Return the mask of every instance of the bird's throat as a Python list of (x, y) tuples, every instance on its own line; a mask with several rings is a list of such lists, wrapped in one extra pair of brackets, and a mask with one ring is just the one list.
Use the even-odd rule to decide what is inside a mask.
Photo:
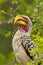
[(29, 28), (28, 26), (20, 26), (19, 25), (18, 30), (25, 30), (23, 31), (28, 32)]

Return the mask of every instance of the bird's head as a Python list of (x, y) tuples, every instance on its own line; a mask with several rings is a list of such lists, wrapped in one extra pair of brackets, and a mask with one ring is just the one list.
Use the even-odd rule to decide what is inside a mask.
[(18, 24), (19, 26), (18, 25), (18, 30), (22, 31), (23, 29), (25, 32), (26, 34), (27, 32), (30, 33), (32, 33), (28, 31), (31, 31), (32, 27), (32, 23), (29, 17), (24, 15), (20, 15), (20, 14), (16, 16), (14, 20), (13, 19), (14, 24)]

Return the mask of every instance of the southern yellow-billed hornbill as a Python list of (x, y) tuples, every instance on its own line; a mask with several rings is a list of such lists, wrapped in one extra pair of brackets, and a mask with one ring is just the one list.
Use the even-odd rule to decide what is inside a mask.
[(13, 50), (15, 55), (18, 62), (22, 64), (20, 65), (27, 65), (25, 64), (31, 60), (34, 61), (34, 56), (31, 56), (30, 54), (30, 50), (31, 50), (35, 47), (32, 40), (29, 38), (32, 30), (32, 23), (29, 17), (24, 15), (17, 15), (14, 20), (14, 22), (13, 20), (14, 24), (18, 24), (18, 29), (13, 38), (12, 43)]

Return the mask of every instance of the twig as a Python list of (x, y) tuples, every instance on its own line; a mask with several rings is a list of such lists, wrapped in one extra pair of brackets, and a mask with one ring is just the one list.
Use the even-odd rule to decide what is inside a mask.
[(19, 6), (12, 12), (14, 13), (21, 7)]
[(4, 22), (0, 21), (0, 25), (8, 24), (8, 22), (6, 21), (2, 21)]

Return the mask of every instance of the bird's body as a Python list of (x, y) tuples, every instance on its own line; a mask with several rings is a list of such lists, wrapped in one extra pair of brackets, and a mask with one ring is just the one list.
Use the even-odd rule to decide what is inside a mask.
[[(27, 44), (27, 52), (29, 52), (29, 50), (31, 50), (35, 46), (33, 45), (33, 41), (31, 41), (31, 39), (30, 40), (28, 36), (26, 36), (23, 34), (23, 31), (17, 31), (16, 34), (14, 36), (12, 41), (13, 50), (15, 55), (18, 62), (23, 65), (26, 65), (26, 63), (33, 59), (30, 55), (29, 53), (26, 53), (26, 48), (25, 45)], [(24, 45), (22, 46), (22, 41)], [(29, 41), (30, 41), (30, 42)], [(24, 47), (23, 46), (24, 46)], [(24, 47), (25, 47), (25, 48)], [(30, 57), (29, 56), (30, 56)]]
[[(29, 60), (29, 58), (25, 52), (25, 51), (21, 44), (21, 38), (23, 34), (22, 35), (22, 31), (21, 33), (18, 31), (17, 31), (13, 38), (13, 40), (12, 44), (14, 53), (16, 57), (17, 61), (18, 62), (23, 65), (25, 65)], [(15, 45), (15, 43), (16, 43), (16, 44)]]
[[(21, 24), (20, 21), (22, 22), (23, 25), (26, 25), (26, 23), (25, 22), (23, 23), (23, 21), (24, 19), (21, 21), (22, 18), (21, 17), (23, 16), (18, 16), (16, 17), (17, 18), (17, 21), (15, 20), (15, 22), (20, 23), (20, 29), (18, 29), (18, 31), (15, 34), (12, 41), (12, 47), (13, 47), (13, 50), (16, 57), (16, 60), (22, 65), (26, 65), (27, 62), (29, 62), (30, 60), (33, 60), (34, 58), (33, 56), (30, 56), (30, 50), (32, 50), (32, 48), (34, 48), (34, 44), (33, 44), (33, 41), (29, 38), (31, 33), (31, 30), (32, 30), (32, 24), (31, 21), (29, 17), (23, 15), (24, 18), (24, 17), (28, 24), (27, 24), (27, 26), (21, 26)], [(21, 20), (18, 22), (18, 20)], [(20, 17), (21, 19), (19, 19)], [(28, 27), (28, 28), (25, 28)], [(18, 17), (18, 18), (17, 17)]]

